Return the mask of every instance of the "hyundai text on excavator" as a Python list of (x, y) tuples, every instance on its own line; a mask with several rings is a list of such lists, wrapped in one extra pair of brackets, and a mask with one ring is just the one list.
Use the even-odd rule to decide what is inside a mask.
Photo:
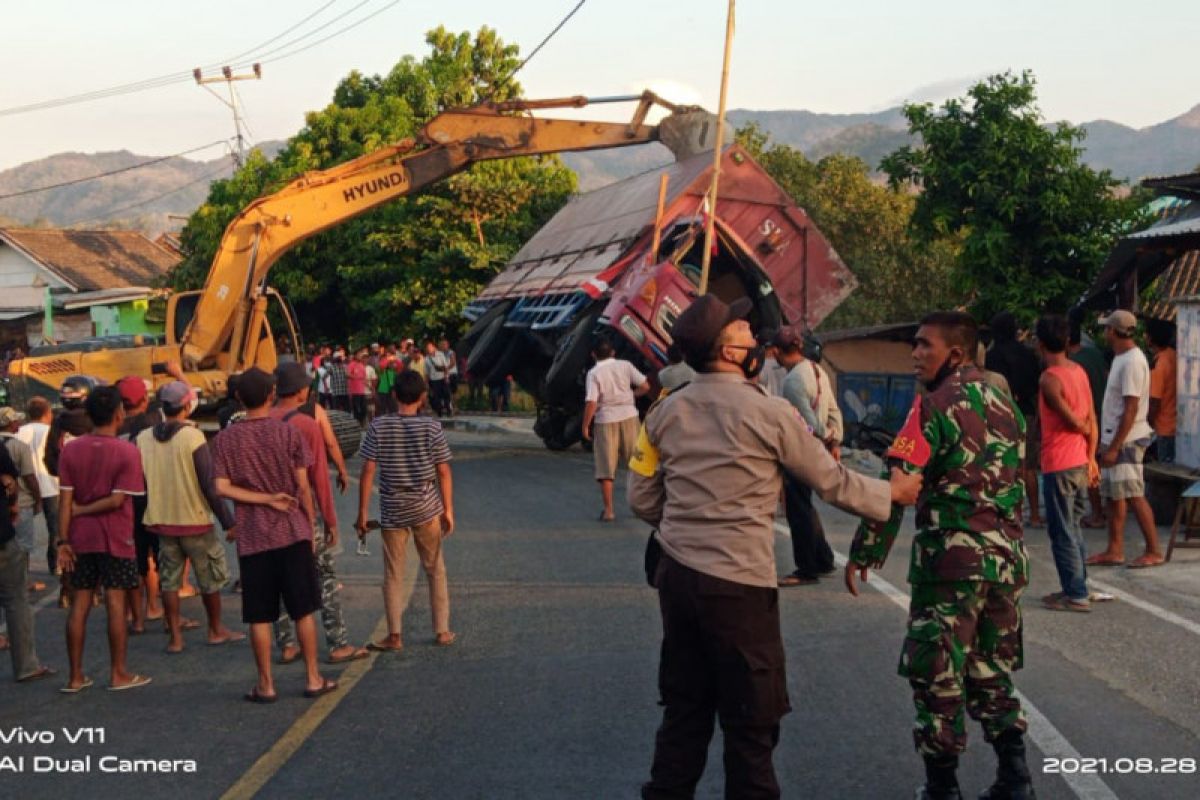
[[(23, 402), (35, 394), (55, 400), (65, 377), (83, 373), (110, 383), (135, 374), (157, 385), (173, 380), (180, 367), (201, 398), (196, 418), (210, 426), (219, 405), (226, 400), (228, 376), (253, 366), (272, 371), (283, 354), (276, 349), (280, 339), (293, 354), (303, 354), (299, 330), (288, 302), (265, 282), (270, 269), (283, 254), (303, 240), (397, 198), (408, 195), (484, 160), (627, 146), (657, 141), (683, 153), (703, 151), (715, 133), (715, 117), (698, 108), (672, 105), (650, 92), (632, 96), (491, 102), (446, 111), (433, 118), (414, 136), (330, 169), (305, 173), (278, 191), (253, 201), (227, 226), (202, 290), (171, 294), (167, 300), (164, 337), (104, 337), (33, 349), (30, 356), (10, 364), (11, 402)], [(639, 103), (629, 123), (601, 122), (538, 118), (522, 112), (632, 101)], [(672, 112), (657, 125), (646, 125), (647, 114), (658, 104)], [(267, 317), (272, 308), (287, 330), (273, 331)]]

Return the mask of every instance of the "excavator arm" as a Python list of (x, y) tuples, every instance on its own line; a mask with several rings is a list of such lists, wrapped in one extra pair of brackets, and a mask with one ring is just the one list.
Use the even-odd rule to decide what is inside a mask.
[[(181, 340), (181, 357), (188, 370), (207, 366), (223, 350), (231, 354), (227, 368), (230, 372), (250, 366), (255, 343), (246, 341), (253, 320), (261, 311), (265, 278), (272, 265), (288, 250), (309, 237), (454, 174), (477, 162), (502, 158), (626, 146), (660, 140), (660, 128), (671, 130), (668, 119), (707, 114), (698, 108), (673, 106), (648, 91), (639, 96), (590, 99), (578, 97), (536, 101), (510, 101), (449, 110), (430, 120), (415, 138), (407, 139), (328, 170), (306, 173), (275, 193), (255, 200), (230, 223), (224, 234), (193, 317)], [(547, 108), (580, 107), (599, 102), (619, 102), (634, 100), (640, 102), (630, 123), (619, 123), (544, 119), (513, 113)], [(673, 112), (660, 126), (647, 126), (644, 119), (655, 103)]]

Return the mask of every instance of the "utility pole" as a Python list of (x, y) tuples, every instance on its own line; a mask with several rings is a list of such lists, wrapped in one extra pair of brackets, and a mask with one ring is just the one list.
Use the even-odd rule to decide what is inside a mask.
[[(234, 87), (234, 81), (251, 80), (260, 80), (263, 74), (260, 63), (253, 63), (252, 72), (238, 75), (234, 75), (230, 66), (222, 67), (221, 76), (203, 77), (201, 68), (194, 68), (193, 73), (196, 83), (208, 91), (232, 111), (235, 128), (236, 144), (236, 150), (233, 156), (235, 163), (235, 169), (242, 166), (244, 162), (244, 140), (243, 129), (247, 125), (242, 117), (240, 99)], [(208, 84), (222, 82), (227, 84), (229, 95), (228, 101), (212, 90), (208, 88)]]
[(703, 295), (707, 293), (712, 252), (714, 246), (715, 224), (725, 121), (730, 62), (735, 25), (735, 0), (728, 0), (726, 31), (721, 79), (718, 117), (711, 184), (708, 193), (702, 270), (699, 287), (699, 294)]

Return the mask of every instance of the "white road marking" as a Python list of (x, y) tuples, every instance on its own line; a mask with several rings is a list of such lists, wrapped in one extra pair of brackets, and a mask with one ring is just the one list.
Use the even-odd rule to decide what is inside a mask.
[(1193, 634), (1200, 636), (1200, 624), (1135, 596), (1110, 584), (1094, 579), (1089, 576), (1088, 581), (1090, 585), (1110, 594), (1122, 601), (1140, 609), (1164, 621), (1182, 628)]
[[(1080, 759), (1081, 755), (1039, 709), (1023, 694), (1018, 691), (1017, 695), (1026, 713), (1028, 725), (1028, 736), (1046, 757)], [(1060, 776), (1079, 800), (1118, 800), (1117, 796), (1096, 774), (1065, 773)], [(878, 573), (872, 573), (868, 584), (907, 612), (909, 605), (909, 595), (881, 577)], [(842, 568), (847, 562), (847, 557), (838, 551), (834, 550), (837, 567)], [(790, 538), (790, 531), (786, 525), (776, 522), (775, 531)]]

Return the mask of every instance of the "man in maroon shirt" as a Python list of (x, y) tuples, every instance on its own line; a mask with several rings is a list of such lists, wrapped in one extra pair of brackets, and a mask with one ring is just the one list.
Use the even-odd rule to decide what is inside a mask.
[(252, 645), (258, 672), (258, 683), (245, 697), (247, 701), (269, 704), (277, 699), (271, 668), (272, 624), (280, 614), (280, 599), (295, 624), (307, 672), (305, 697), (317, 697), (337, 689), (337, 683), (322, 676), (318, 670), (314, 612), (320, 608), (320, 593), (313, 546), (314, 509), (307, 471), (313, 459), (300, 433), (293, 427), (269, 416), (276, 389), (274, 375), (253, 367), (241, 374), (236, 393), (246, 409), (245, 418), (222, 431), (214, 441), (214, 471), (218, 493), (236, 503), (236, 526), (226, 537), (236, 541), (243, 589), (243, 621), (250, 625)]
[[(290, 362), (281, 364), (275, 369), (277, 402), (271, 412), (272, 417), (287, 423), (300, 432), (314, 460), (308, 468), (308, 477), (320, 512), (315, 529), (317, 565), (321, 586), (321, 615), (327, 643), (329, 663), (335, 664), (369, 657), (366, 648), (351, 646), (340, 602), (339, 583), (335, 566), (334, 553), (339, 541), (338, 525), (328, 466), (328, 456), (322, 430), (317, 420), (317, 403), (310, 390), (310, 382), (302, 365)], [(300, 654), (292, 626), (284, 614), (275, 625), (276, 641), (280, 648), (280, 663), (285, 664), (296, 660)]]
[(127, 627), (127, 591), (139, 585), (134, 538), (132, 496), (144, 494), (144, 481), (139, 452), (134, 445), (115, 436), (125, 417), (118, 389), (105, 386), (92, 390), (84, 405), (93, 426), (92, 432), (70, 441), (59, 455), (60, 506), (57, 559), (64, 572), (71, 572), (71, 605), (66, 629), (71, 678), (60, 691), (74, 694), (92, 685), (92, 680), (83, 674), (82, 660), (87, 620), (95, 591), (104, 587), (110, 656), (110, 690), (116, 691), (145, 686), (151, 678), (129, 672), (126, 667)]

